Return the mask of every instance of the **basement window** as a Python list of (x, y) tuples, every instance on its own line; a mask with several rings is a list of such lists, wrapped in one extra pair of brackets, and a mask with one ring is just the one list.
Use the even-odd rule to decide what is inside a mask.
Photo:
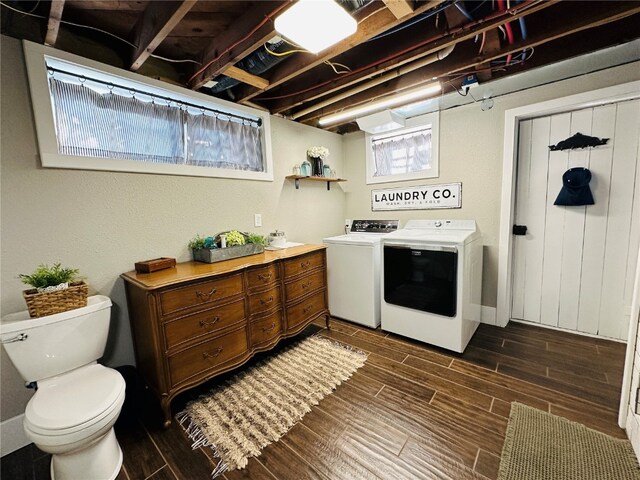
[(41, 158), (43, 167), (217, 177), (273, 181), (273, 174), (270, 147), (270, 123), (268, 113), (227, 102), (62, 52), (38, 45), (25, 42), (24, 47)]
[(439, 125), (437, 112), (407, 120), (408, 127), (382, 134), (366, 134), (366, 143), (367, 184), (371, 184), (433, 178), (439, 176), (438, 147)]

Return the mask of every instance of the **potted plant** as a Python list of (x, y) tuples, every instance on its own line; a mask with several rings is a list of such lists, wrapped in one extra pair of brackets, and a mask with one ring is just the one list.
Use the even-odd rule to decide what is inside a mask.
[(264, 236), (256, 234), (240, 232), (236, 230), (222, 232), (212, 237), (203, 237), (198, 234), (187, 244), (192, 251), (194, 261), (208, 263), (212, 263), (233, 258), (262, 253), (267, 242)]
[(30, 274), (20, 274), (19, 278), (26, 284), (35, 288), (23, 291), (30, 317), (40, 317), (54, 314), (77, 308), (87, 306), (88, 285), (78, 277), (79, 269), (63, 268), (59, 262), (51, 266), (42, 263)]

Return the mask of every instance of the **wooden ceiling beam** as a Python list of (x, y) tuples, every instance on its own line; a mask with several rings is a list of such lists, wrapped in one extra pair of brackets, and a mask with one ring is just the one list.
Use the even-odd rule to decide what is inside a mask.
[(388, 9), (392, 12), (397, 19), (400, 19), (406, 16), (411, 14), (414, 10), (412, 5), (406, 0), (383, 0)]
[[(467, 57), (460, 55), (450, 60), (414, 71), (406, 75), (353, 96), (346, 100), (337, 102), (326, 108), (301, 119), (302, 123), (316, 125), (318, 118), (380, 98), (390, 94), (428, 82), (434, 77), (442, 77), (448, 74), (472, 70), (476, 67), (504, 57), (510, 54), (516, 55), (526, 49), (534, 48), (549, 42), (559, 40), (565, 37), (615, 22), (640, 13), (640, 3), (636, 2), (632, 5), (625, 2), (610, 2), (607, 11), (603, 10), (596, 14), (587, 14), (582, 18), (553, 25), (548, 30), (537, 33), (504, 48), (498, 52), (493, 51), (479, 56)], [(584, 54), (585, 42), (578, 42), (577, 49), (581, 49)], [(558, 52), (556, 61), (566, 57), (563, 53)], [(350, 119), (342, 123), (348, 123), (354, 120)], [(545, 63), (553, 63), (549, 59)], [(576, 50), (575, 55), (581, 53)]]
[(226, 30), (212, 41), (201, 53), (200, 58), (202, 68), (191, 76), (187, 83), (190, 88), (197, 89), (201, 87), (211, 79), (221, 74), (240, 60), (263, 45), (263, 44), (278, 34), (274, 30), (273, 17), (283, 11), (290, 5), (290, 1), (261, 1), (248, 10)]
[(51, 5), (47, 27), (44, 44), (50, 46), (54, 47), (58, 36), (61, 18), (65, 3), (65, 0), (51, 0)]
[(137, 45), (132, 55), (130, 70), (137, 71), (153, 52), (197, 2), (197, 0), (182, 0), (175, 1), (149, 2), (142, 14), (136, 23), (130, 35), (133, 44)]
[[(430, 0), (423, 2), (409, 15), (404, 17), (400, 20), (386, 7), (379, 8), (368, 14), (364, 11), (365, 17), (359, 21), (357, 32), (346, 39), (316, 55), (310, 54), (302, 54), (282, 63), (270, 70), (269, 80), (270, 82), (269, 89), (291, 80), (297, 76), (312, 69), (358, 45), (402, 23), (412, 17), (423, 13), (441, 4), (444, 0)], [(251, 99), (264, 91), (253, 87), (247, 87), (237, 92), (236, 97), (240, 103)], [(371, 6), (376, 7), (375, 3)]]
[[(475, 37), (521, 17), (546, 9), (558, 4), (561, 0), (532, 0), (527, 3), (523, 2), (508, 12), (496, 12), (485, 18), (451, 29), (447, 33), (423, 40), (417, 48), (408, 52), (400, 51), (389, 54), (383, 62), (358, 68), (353, 73), (345, 74), (312, 90), (277, 100), (268, 104), (271, 113), (280, 113), (295, 107), (309, 102), (382, 74), (423, 57)], [(260, 98), (254, 100), (260, 102)]]
[(247, 84), (252, 85), (258, 88), (263, 89), (269, 85), (269, 81), (263, 78), (245, 71), (237, 67), (233, 66), (229, 66), (224, 72), (224, 76), (225, 75), (235, 79)]

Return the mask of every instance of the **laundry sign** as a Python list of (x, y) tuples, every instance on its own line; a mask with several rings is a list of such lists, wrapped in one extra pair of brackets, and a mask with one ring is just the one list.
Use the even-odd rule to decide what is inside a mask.
[(373, 190), (372, 189), (371, 196), (372, 211), (423, 209), (436, 209), (457, 208), (461, 208), (461, 197), (462, 183), (450, 183), (452, 184), (429, 185)]

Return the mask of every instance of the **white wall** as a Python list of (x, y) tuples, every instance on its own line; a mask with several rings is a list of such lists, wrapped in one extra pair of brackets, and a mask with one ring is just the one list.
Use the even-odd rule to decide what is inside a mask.
[[(502, 177), (504, 117), (504, 110), (640, 79), (640, 62), (633, 63), (495, 98), (493, 109), (483, 112), (477, 103), (442, 111), (440, 115), (440, 178), (419, 181), (366, 185), (365, 152), (364, 134), (360, 132), (344, 136), (345, 174), (349, 181), (345, 186), (347, 218), (399, 218), (402, 222), (414, 218), (432, 218), (475, 219), (483, 235), (484, 249), (482, 305), (495, 308), (497, 301), (497, 277), (501, 187)], [(442, 210), (412, 210), (371, 213), (371, 189), (377, 189), (413, 185), (448, 183), (462, 182), (462, 208)]]
[(623, 384), (623, 388), (629, 374), (628, 370), (631, 369), (630, 376), (630, 388), (628, 392), (623, 391), (623, 401), (628, 400), (623, 407), (627, 409), (626, 414), (626, 421), (623, 425), (632, 444), (637, 458), (640, 459), (640, 414), (636, 414), (636, 393), (640, 385), (640, 272), (640, 251), (639, 253), (635, 274), (633, 298), (631, 310), (631, 322), (633, 322), (629, 329), (630, 338), (627, 347), (627, 354)]
[[(179, 261), (189, 261), (188, 240), (197, 233), (211, 235), (230, 228), (267, 234), (275, 229), (283, 230), (291, 241), (320, 243), (323, 237), (341, 233), (344, 214), (344, 193), (338, 184), (333, 184), (330, 192), (322, 182), (301, 183), (299, 191), (284, 176), (291, 174), (293, 165), (304, 161), (307, 147), (317, 145), (327, 146), (331, 153), (329, 163), (342, 173), (342, 136), (277, 118), (271, 118), (275, 181), (266, 182), (194, 177), (70, 170), (42, 169), (39, 164), (33, 118), (21, 45), (19, 41), (3, 35), (1, 45), (1, 93), (0, 193), (1, 211), (0, 256), (1, 315), (26, 309), (21, 292), (25, 287), (17, 278), (18, 273), (29, 273), (40, 263), (62, 262), (66, 266), (78, 268), (90, 286), (90, 294), (105, 294), (113, 300), (112, 325), (104, 363), (115, 366), (135, 363), (123, 284), (119, 274), (133, 269), (134, 262), (164, 256), (175, 257)], [(0, 421), (21, 414), (30, 395), (2, 348)], [(253, 213), (262, 213), (263, 227), (253, 227)]]

